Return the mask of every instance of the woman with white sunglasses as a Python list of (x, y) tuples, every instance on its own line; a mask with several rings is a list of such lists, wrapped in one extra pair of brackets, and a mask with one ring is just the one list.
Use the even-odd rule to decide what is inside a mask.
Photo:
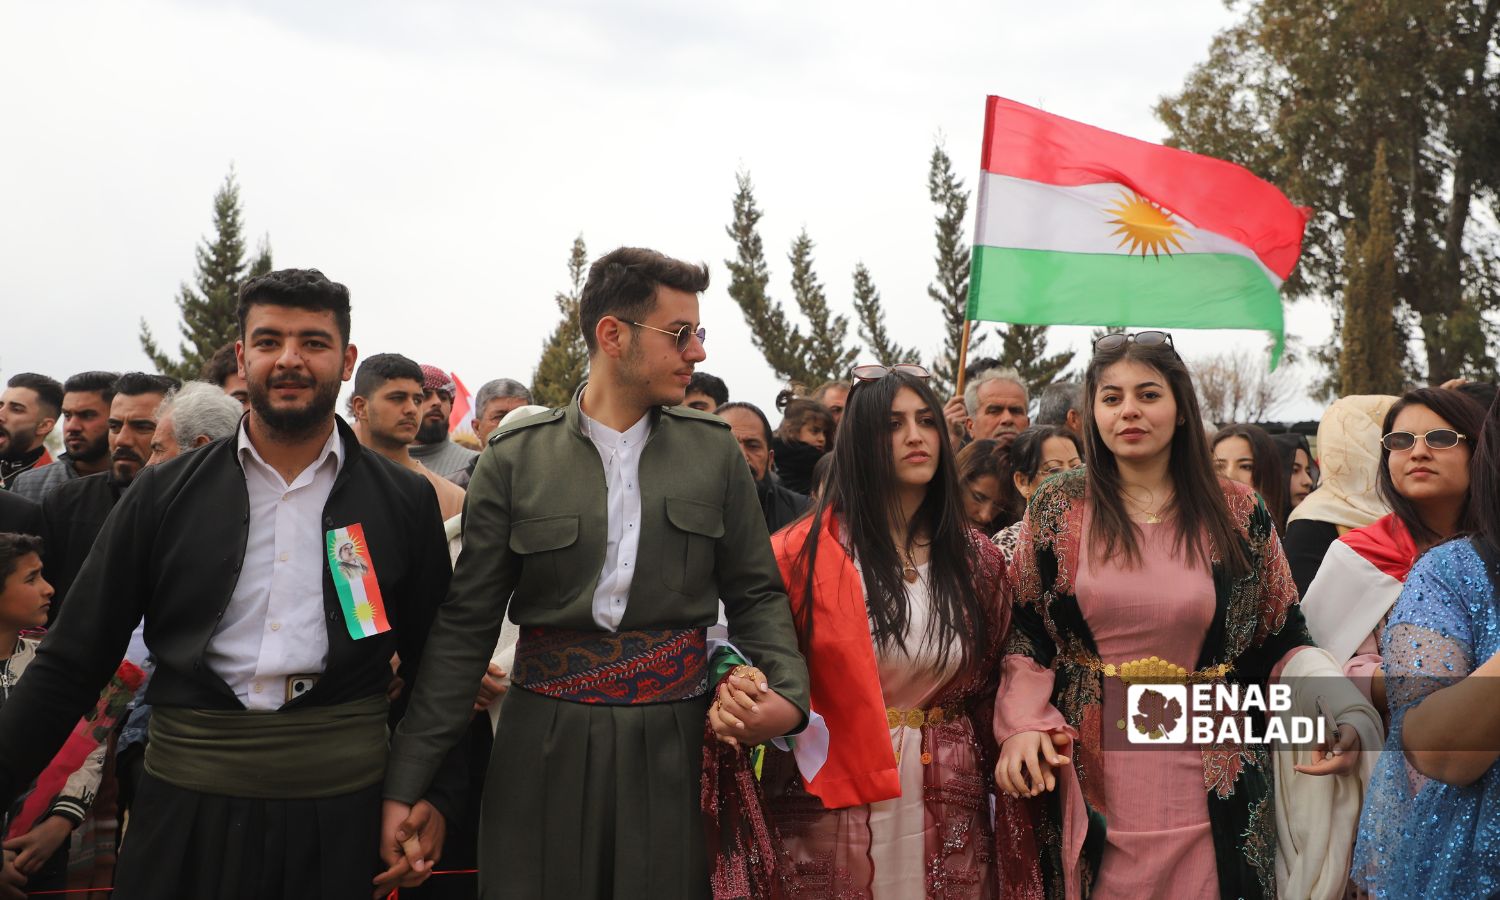
[(1349, 531), (1330, 547), (1301, 604), (1311, 633), (1318, 645), (1329, 651), (1384, 716), (1387, 704), (1378, 642), (1386, 619), (1414, 562), (1424, 552), (1472, 528), (1469, 497), (1474, 444), (1487, 412), (1477, 402), (1459, 391), (1424, 387), (1407, 393), (1390, 408), (1384, 420), (1378, 483), (1379, 494), (1393, 511), (1367, 526)]

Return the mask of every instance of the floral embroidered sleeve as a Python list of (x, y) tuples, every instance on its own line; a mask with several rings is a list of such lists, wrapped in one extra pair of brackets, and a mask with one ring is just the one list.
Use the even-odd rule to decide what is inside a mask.
[(1009, 569), (1013, 594), (1010, 628), (1002, 660), (1000, 686), (995, 705), (994, 728), (996, 741), (1002, 744), (1010, 737), (1025, 731), (1067, 731), (1073, 738), (1077, 736), (1051, 701), (1056, 678), (1051, 666), (1057, 651), (1056, 642), (1045, 626), (1042, 611), (1044, 588), (1038, 565), (1038, 549), (1032, 510), (1028, 512), (1020, 527)]

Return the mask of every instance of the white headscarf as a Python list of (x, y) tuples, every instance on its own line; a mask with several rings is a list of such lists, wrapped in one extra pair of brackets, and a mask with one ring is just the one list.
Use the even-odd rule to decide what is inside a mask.
[(1398, 398), (1385, 395), (1357, 395), (1338, 399), (1326, 411), (1319, 425), (1317, 451), (1321, 482), (1289, 516), (1289, 522), (1307, 519), (1352, 528), (1365, 527), (1390, 511), (1377, 492), (1377, 480), (1384, 417)]

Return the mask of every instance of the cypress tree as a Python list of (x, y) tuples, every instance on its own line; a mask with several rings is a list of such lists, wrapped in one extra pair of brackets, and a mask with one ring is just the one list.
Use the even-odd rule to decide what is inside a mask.
[(844, 316), (831, 314), (824, 289), (816, 276), (812, 252), (815, 244), (804, 229), (793, 242), (789, 257), (792, 268), (791, 283), (794, 299), (808, 324), (808, 332), (803, 344), (804, 383), (811, 387), (824, 382), (847, 377), (849, 368), (857, 354), (857, 348), (845, 346), (849, 320)]
[(1400, 394), (1406, 380), (1400, 366), (1404, 354), (1397, 341), (1397, 330), (1392, 327), (1398, 294), (1393, 213), (1394, 197), (1386, 159), (1386, 145), (1383, 139), (1377, 146), (1370, 187), (1368, 222), (1362, 238), (1357, 227), (1351, 225), (1346, 240), (1346, 281), (1343, 299), (1342, 336), (1339, 364), (1339, 394)]
[(866, 266), (861, 262), (856, 264), (853, 274), (854, 305), (858, 319), (859, 334), (873, 354), (872, 361), (888, 365), (919, 362), (919, 355), (915, 350), (903, 347), (892, 340), (886, 330), (881, 297)]
[[(928, 295), (941, 309), (945, 328), (943, 347), (932, 366), (934, 390), (941, 396), (951, 393), (958, 380), (958, 363), (968, 301), (971, 252), (964, 235), (968, 207), (969, 193), (956, 175), (943, 145), (940, 141), (934, 148), (930, 161), (928, 181), (929, 197), (937, 207), (935, 223), (936, 256), (936, 281), (928, 287)], [(969, 348), (971, 356), (983, 345), (986, 336), (979, 333), (977, 324), (972, 330)]]
[(749, 172), (742, 172), (736, 175), (737, 189), (733, 203), (733, 221), (725, 230), (735, 243), (736, 258), (724, 261), (730, 272), (729, 294), (739, 306), (750, 330), (752, 343), (780, 379), (804, 384), (817, 383), (811, 380), (803, 359), (805, 340), (798, 328), (789, 322), (780, 304), (768, 295), (769, 271), (757, 225), (763, 213), (757, 208)]
[(570, 288), (556, 294), (554, 300), (562, 317), (545, 342), (542, 354), (533, 375), (532, 393), (536, 403), (551, 407), (563, 406), (570, 403), (574, 392), (587, 376), (588, 354), (579, 319), (579, 304), (588, 266), (586, 244), (581, 233), (573, 243), (568, 261)]
[(192, 286), (182, 283), (175, 301), (181, 313), (179, 359), (174, 362), (156, 342), (143, 318), (140, 323), (139, 339), (143, 350), (159, 372), (185, 380), (197, 377), (204, 363), (222, 345), (237, 338), (239, 329), (235, 312), (239, 287), (248, 277), (270, 271), (272, 263), (268, 239), (263, 238), (254, 261), (247, 266), (239, 190), (232, 167), (214, 198), (214, 239), (204, 240), (196, 250), (197, 272)]
[(1044, 387), (1053, 383), (1072, 362), (1074, 354), (1071, 350), (1047, 356), (1047, 326), (1013, 324), (1006, 327), (1001, 333), (1001, 349), (999, 358), (1003, 366), (1014, 368), (1027, 386), (1029, 395), (1035, 398)]

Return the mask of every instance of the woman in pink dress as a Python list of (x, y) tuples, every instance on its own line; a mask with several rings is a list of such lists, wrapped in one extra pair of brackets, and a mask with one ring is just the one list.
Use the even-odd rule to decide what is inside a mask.
[[(1282, 659), (1310, 641), (1296, 604), (1297, 594), (1266, 507), (1248, 487), (1215, 475), (1190, 375), (1165, 331), (1100, 337), (1085, 377), (1085, 468), (1052, 477), (1032, 496), (1010, 572), (1016, 595), (995, 717), (996, 738), (1003, 744), (995, 781), (1000, 792), (1036, 798), (1041, 807), (1042, 866), (1049, 897), (1275, 897), (1277, 834), (1271, 803), (1272, 762), (1264, 744), (1131, 748), (1125, 701), (1128, 683), (1184, 682), (1267, 686)], [(1323, 774), (1351, 769), (1360, 743), (1353, 727), (1342, 727), (1338, 755), (1297, 770)], [(1328, 711), (1340, 722), (1343, 708)]]

